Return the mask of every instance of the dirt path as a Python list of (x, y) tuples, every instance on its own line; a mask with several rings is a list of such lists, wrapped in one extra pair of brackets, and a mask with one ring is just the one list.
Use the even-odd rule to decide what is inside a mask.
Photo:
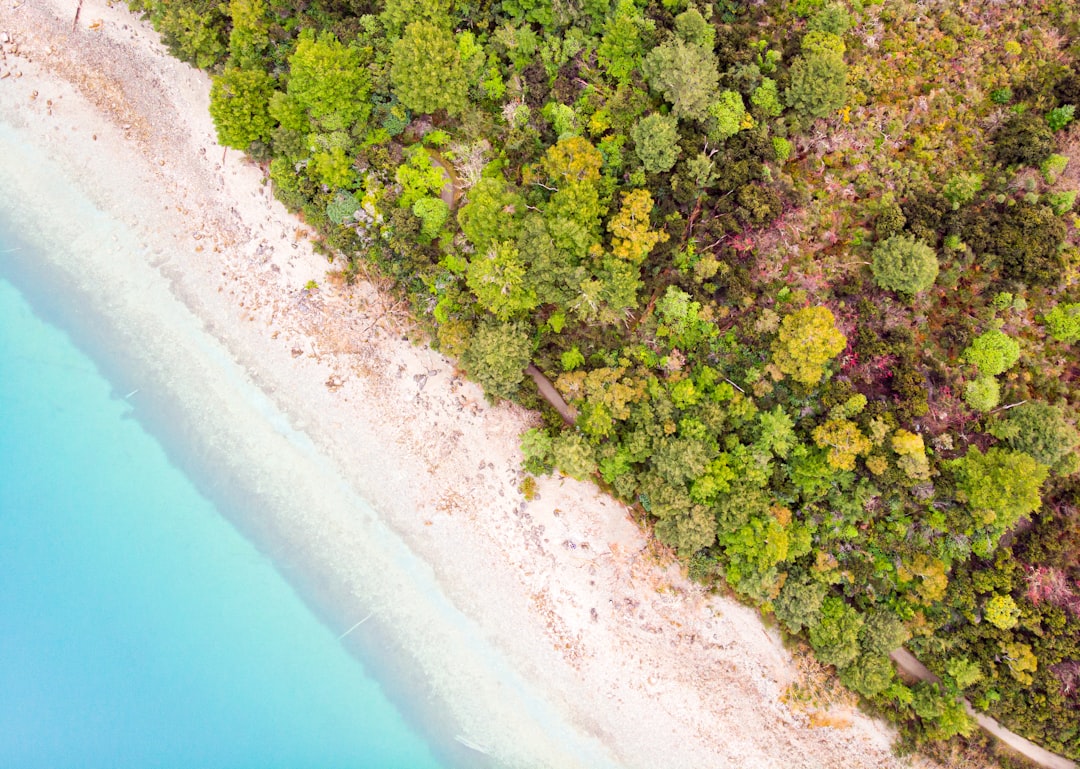
[[(965, 698), (964, 704), (967, 711), (985, 731), (1026, 758), (1048, 769), (1077, 769), (1077, 764), (1067, 759), (1057, 755), (1010, 731), (988, 716), (976, 711)], [(935, 675), (912, 654), (905, 649), (898, 649), (890, 655), (902, 673), (921, 680), (936, 681), (941, 680)]]

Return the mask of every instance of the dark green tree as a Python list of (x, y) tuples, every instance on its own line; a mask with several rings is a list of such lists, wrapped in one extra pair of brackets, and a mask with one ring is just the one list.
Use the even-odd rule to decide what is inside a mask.
[(511, 397), (524, 377), (531, 353), (531, 343), (527, 327), (521, 323), (511, 323), (489, 320), (478, 325), (469, 341), (461, 362), (470, 376), (481, 385), (489, 398), (493, 400), (506, 399)]
[(814, 53), (807, 53), (796, 58), (790, 69), (790, 84), (785, 94), (786, 103), (801, 116), (807, 118), (821, 118), (831, 115), (844, 106), (847, 100), (847, 67), (842, 54), (832, 51), (822, 51)]

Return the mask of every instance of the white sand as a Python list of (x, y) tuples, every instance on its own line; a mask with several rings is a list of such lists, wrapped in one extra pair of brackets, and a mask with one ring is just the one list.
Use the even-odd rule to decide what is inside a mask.
[[(300, 567), (295, 579), (323, 601), (322, 612), (344, 632), (371, 609), (399, 664), (451, 719), (439, 739), (458, 733), (488, 748), (502, 767), (888, 767), (905, 765), (890, 756), (888, 727), (856, 713), (833, 713), (834, 728), (815, 728), (779, 700), (796, 671), (788, 654), (751, 608), (706, 595), (650, 550), (623, 506), (572, 480), (543, 479), (538, 499), (526, 504), (519, 493), (517, 435), (533, 418), (518, 407), (491, 408), (447, 359), (406, 342), (393, 302), (368, 284), (338, 290), (324, 277), (329, 265), (304, 242), (305, 227), (272, 200), (260, 169), (216, 145), (207, 112), (208, 79), (166, 55), (148, 26), (99, 0), (86, 0), (74, 33), (72, 0), (0, 1), (0, 31), (12, 37), (0, 62), (0, 145), (5, 206), (57, 254), (58, 281), (94, 308), (143, 361), (144, 386), (166, 400), (206, 455), (261, 512), (245, 523), (263, 542), (284, 543), (279, 562)], [(42, 223), (40, 200), (51, 197), (52, 218)], [(320, 290), (302, 290), (314, 278)]]

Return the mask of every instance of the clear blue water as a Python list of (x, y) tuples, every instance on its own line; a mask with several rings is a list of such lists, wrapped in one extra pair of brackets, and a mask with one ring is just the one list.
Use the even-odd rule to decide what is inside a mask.
[(82, 767), (260, 767), (406, 767), (416, 769), (439, 766), (425, 742), (394, 707), (377, 684), (299, 598), (270, 561), (229, 524), (132, 415), (132, 406), (62, 329), (45, 320), (5, 276), (5, 256), (12, 240), (0, 229), (0, 766), (8, 769)]

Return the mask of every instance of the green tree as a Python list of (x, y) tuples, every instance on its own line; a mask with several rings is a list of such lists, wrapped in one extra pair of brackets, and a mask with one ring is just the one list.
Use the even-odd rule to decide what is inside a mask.
[(1013, 367), (1019, 359), (1020, 353), (1020, 347), (1018, 342), (997, 329), (992, 329), (975, 338), (969, 346), (963, 351), (963, 358), (969, 363), (976, 366), (982, 375), (995, 376)]
[(781, 323), (778, 337), (772, 345), (773, 361), (781, 371), (804, 385), (817, 384), (825, 374), (825, 365), (845, 348), (847, 341), (845, 336), (836, 328), (834, 315), (827, 307), (817, 306), (799, 310), (785, 317)]
[(552, 441), (552, 455), (555, 466), (562, 473), (578, 480), (584, 480), (593, 474), (597, 468), (593, 450), (587, 440), (578, 433), (570, 432), (563, 432)]
[(674, 166), (681, 150), (678, 145), (677, 121), (674, 117), (653, 113), (634, 125), (629, 133), (635, 144), (635, 151), (648, 173), (660, 173), (668, 171)]
[(253, 142), (268, 142), (275, 124), (268, 110), (269, 101), (274, 89), (272, 79), (263, 70), (228, 68), (222, 74), (213, 77), (210, 95), (210, 113), (215, 125), (218, 140), (222, 145), (240, 150), (247, 150)]
[(642, 65), (642, 71), (653, 90), (661, 94), (672, 107), (673, 114), (680, 119), (706, 119), (711, 104), (715, 102), (719, 79), (717, 60), (712, 52), (698, 45), (675, 39), (654, 48), (646, 57)]
[(865, 619), (854, 609), (846, 604), (842, 598), (831, 596), (824, 599), (822, 606), (820, 620), (815, 624), (810, 626), (809, 639), (817, 654), (818, 659), (824, 664), (833, 665), (841, 669), (851, 664), (859, 655), (858, 637)]
[(840, 680), (844, 685), (865, 697), (870, 698), (874, 697), (887, 689), (894, 679), (895, 672), (891, 661), (887, 656), (880, 654), (861, 654), (850, 664), (840, 671)]
[(738, 133), (746, 117), (746, 111), (741, 94), (735, 91), (726, 90), (721, 92), (718, 99), (709, 107), (710, 125), (708, 132), (708, 136), (711, 141), (722, 142)]
[(1047, 315), (1043, 317), (1043, 321), (1052, 337), (1058, 341), (1068, 344), (1073, 344), (1080, 339), (1080, 303), (1064, 303), (1056, 305)]
[(869, 613), (866, 617), (865, 622), (860, 632), (860, 646), (870, 653), (885, 656), (902, 647), (911, 637), (911, 633), (900, 619), (889, 610), (879, 610)]
[(361, 62), (359, 54), (354, 48), (343, 45), (332, 33), (324, 32), (317, 35), (310, 28), (301, 33), (295, 50), (289, 60), (288, 95), (306, 114), (311, 126), (317, 130), (328, 132), (351, 129), (356, 125), (365, 123), (370, 112), (370, 79)]
[(510, 189), (502, 175), (494, 177), (483, 177), (468, 191), (466, 204), (458, 210), (457, 219), (462, 231), (478, 251), (485, 251), (494, 241), (502, 239), (515, 239), (520, 232), (519, 212), (524, 210), (524, 201), (518, 193)]
[(529, 361), (532, 346), (527, 328), (524, 324), (489, 320), (481, 323), (474, 332), (462, 357), (462, 364), (471, 377), (483, 387), (486, 394), (493, 400), (506, 399), (512, 396), (525, 375), (524, 371)]
[(406, 27), (401, 38), (394, 42), (392, 49), (391, 81), (395, 94), (404, 106), (413, 112), (427, 114), (443, 109), (452, 115), (460, 113), (468, 104), (468, 80), (453, 33), (449, 29), (424, 21), (415, 21)]
[(872, 271), (878, 286), (907, 295), (915, 295), (931, 287), (937, 278), (939, 267), (937, 256), (932, 248), (925, 243), (911, 236), (905, 235), (895, 235), (875, 245), (872, 257)]
[(382, 12), (379, 16), (388, 34), (395, 39), (399, 36), (408, 23), (423, 21), (441, 28), (450, 28), (451, 24), (450, 15), (452, 4), (451, 0), (395, 0), (385, 4)]
[(615, 10), (604, 23), (602, 40), (597, 48), (597, 59), (609, 76), (620, 82), (629, 82), (631, 73), (639, 67), (645, 49), (644, 36), (653, 31), (654, 23), (643, 18), (632, 0), (619, 0)]
[(788, 577), (773, 604), (775, 614), (790, 632), (799, 633), (803, 628), (817, 625), (821, 618), (821, 608), (828, 593), (828, 585), (805, 575), (797, 578)]
[(430, 239), (437, 237), (449, 217), (449, 207), (441, 198), (428, 196), (419, 199), (412, 204), (411, 211), (422, 221), (421, 232), (422, 237)]
[(965, 386), (963, 397), (968, 406), (977, 411), (985, 413), (990, 411), (998, 406), (1000, 402), (1000, 384), (994, 376), (984, 374), (968, 382)]
[(712, 50), (715, 44), (715, 30), (706, 18), (697, 9), (693, 7), (675, 16), (675, 34), (686, 43), (697, 45), (707, 50)]
[(1022, 517), (1028, 516), (1041, 506), (1040, 490), (1049, 470), (1027, 454), (995, 447), (991, 448), (984, 454), (976, 447), (972, 446), (964, 457), (951, 463), (956, 479), (958, 491), (966, 503), (975, 523), (989, 532), (996, 545), (996, 537), (1011, 527)]
[(993, 434), (1004, 440), (1014, 450), (1026, 453), (1042, 464), (1052, 468), (1080, 445), (1080, 433), (1066, 421), (1062, 407), (1037, 401), (1030, 401), (1010, 410), (1005, 418), (992, 429)]
[(942, 190), (942, 195), (951, 205), (954, 211), (972, 201), (982, 189), (984, 180), (983, 174), (959, 172), (949, 177)]
[(787, 105), (805, 118), (819, 118), (829, 116), (844, 106), (847, 100), (847, 68), (842, 55), (834, 51), (823, 51), (816, 53), (807, 53), (796, 58), (790, 69), (790, 84), (785, 95)]
[(270, 46), (269, 25), (269, 18), (264, 0), (230, 0), (229, 9), (232, 25), (229, 38), (230, 64), (246, 69), (262, 68), (263, 58)]
[(226, 34), (228, 20), (217, 0), (190, 0), (186, 2), (147, 2), (154, 27), (161, 33), (163, 41), (173, 55), (201, 69), (209, 69), (223, 60), (227, 53)]
[(468, 286), (477, 298), (479, 306), (503, 320), (530, 311), (539, 304), (537, 293), (527, 282), (527, 265), (514, 241), (501, 241), (490, 245), (486, 251), (473, 256), (469, 263), (466, 280)]

